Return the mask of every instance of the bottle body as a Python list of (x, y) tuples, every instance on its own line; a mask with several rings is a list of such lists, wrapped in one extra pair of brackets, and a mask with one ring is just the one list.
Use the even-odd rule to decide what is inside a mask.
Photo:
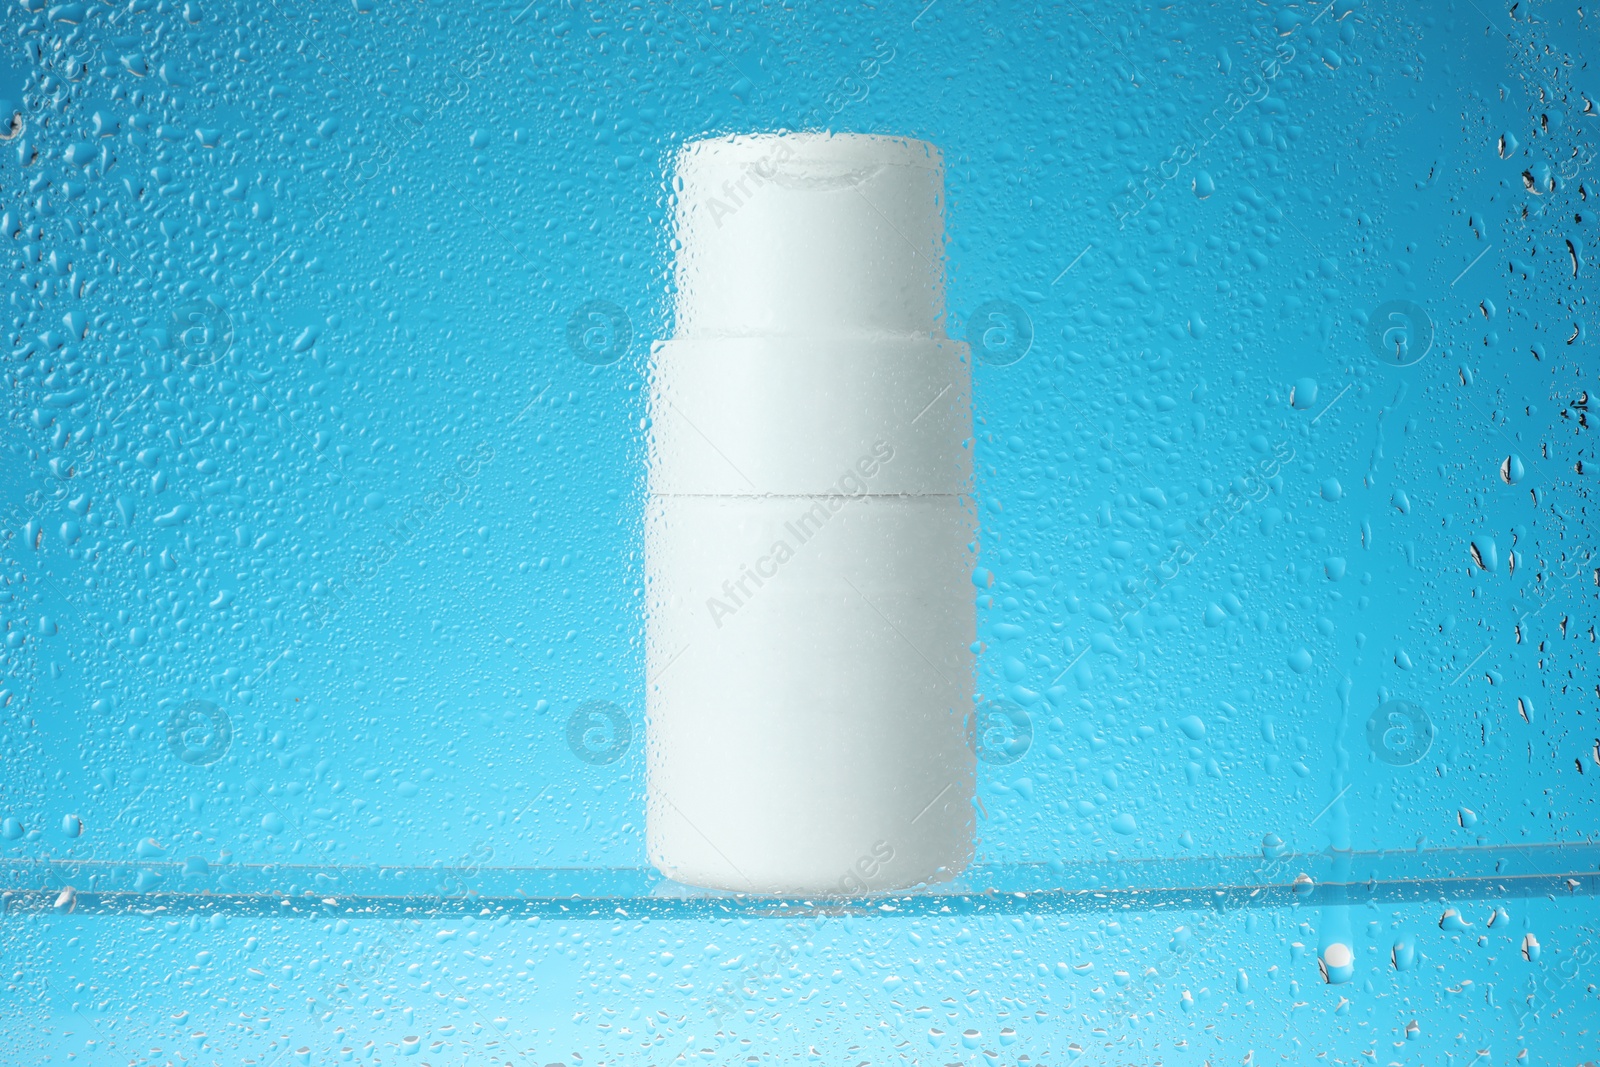
[(974, 765), (970, 734), (974, 611), (969, 591), (975, 530), (970, 504), (970, 362), (965, 347), (942, 336), (942, 178), (936, 154), (913, 141), (802, 135), (731, 139), (688, 146), (678, 165), (678, 331), (653, 351), (650, 501), (646, 513), (648, 842), (651, 863), (676, 881), (727, 890), (792, 895), (856, 895), (951, 877), (971, 860)]

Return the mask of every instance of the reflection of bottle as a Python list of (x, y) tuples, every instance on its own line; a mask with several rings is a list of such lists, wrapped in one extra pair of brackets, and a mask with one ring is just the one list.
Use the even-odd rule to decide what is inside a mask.
[(974, 757), (968, 742), (974, 612), (966, 587), (972, 564), (970, 368), (965, 346), (943, 337), (943, 166), (937, 150), (919, 142), (871, 136), (784, 135), (729, 138), (688, 144), (679, 157), (676, 178), (676, 333), (653, 350), (651, 494), (646, 516), (648, 841), (651, 862), (676, 881), (731, 890), (787, 894), (838, 894), (842, 885), (882, 891), (953, 876), (971, 858)]
[(1319, 925), (1318, 965), (1324, 981), (1332, 985), (1347, 983), (1353, 978), (1355, 955), (1348, 891), (1353, 854), (1351, 836), (1350, 814), (1344, 798), (1350, 787), (1348, 783), (1350, 758), (1344, 740), (1354, 682), (1347, 677), (1338, 684), (1340, 711), (1334, 735), (1334, 772), (1330, 783), (1335, 795), (1326, 810), (1332, 862), (1328, 878), (1320, 888), (1323, 903)]
[(1349, 848), (1335, 848), (1332, 852), (1332, 869), (1328, 880), (1321, 885), (1320, 891), (1323, 898), (1319, 926), (1318, 967), (1327, 984), (1341, 984), (1351, 981), (1354, 971), (1354, 942), (1346, 887), (1349, 880), (1352, 855)]

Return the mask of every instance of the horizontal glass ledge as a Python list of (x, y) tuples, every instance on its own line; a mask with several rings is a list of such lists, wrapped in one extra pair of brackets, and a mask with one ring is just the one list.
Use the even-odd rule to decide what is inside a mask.
[(892, 916), (1087, 912), (1108, 910), (1227, 909), (1351, 903), (1593, 896), (1600, 892), (1600, 842), (1241, 857), (1117, 860), (1095, 863), (978, 865), (955, 881), (884, 895), (803, 899), (723, 893), (678, 885), (647, 868), (575, 868), (217, 864), (198, 858), (174, 862), (24, 859), (0, 860), (0, 902), (7, 917), (39, 912), (141, 916), (223, 912), (244, 915), (308, 914), (422, 918), (482, 913), (574, 919), (765, 917), (835, 914)]

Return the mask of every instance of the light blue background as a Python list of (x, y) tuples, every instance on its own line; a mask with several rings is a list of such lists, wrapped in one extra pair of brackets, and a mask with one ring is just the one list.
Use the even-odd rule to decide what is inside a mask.
[[(0, 97), (21, 102), (22, 132), (2, 145), (8, 326), (0, 817), (17, 820), (9, 858), (629, 867), (642, 865), (641, 525), (649, 342), (670, 333), (667, 160), (683, 140), (718, 133), (814, 127), (920, 136), (946, 153), (951, 334), (985, 301), (1010, 301), (1032, 322), (1032, 349), (1012, 366), (976, 363), (980, 693), (1027, 709), (1034, 741), (1017, 763), (983, 766), (979, 859), (994, 863), (1253, 854), (1271, 832), (1296, 852), (1586, 841), (1596, 832), (1595, 596), (1586, 392), (1595, 386), (1588, 298), (1596, 257), (1592, 28), (1574, 6), (1449, 4), (979, 7), (944, 1), (874, 9), (356, 4), (11, 6), (1, 18)], [(1559, 1064), (1594, 1046), (1586, 899), (1509, 903), (1516, 934), (1440, 931), (1435, 906), (1352, 908), (1358, 978), (1331, 988), (1316, 975), (1317, 917), (1284, 911), (1111, 919), (841, 920), (490, 927), (85, 917), (7, 918), (0, 927), (8, 1056), (282, 1061), (419, 1034), (434, 1063), (495, 1038), (530, 1062), (666, 1062), (681, 1051), (882, 1060), (905, 1039), (929, 1062), (1039, 1059), (1128, 1037), (1127, 1059), (1185, 1062), (1318, 1053), (1508, 1063), (1519, 1047)], [(1373, 758), (1366, 722), (1390, 698), (1423, 707), (1437, 734), (1422, 761), (1398, 768)], [(567, 748), (567, 716), (596, 699), (631, 715), (635, 741), (615, 764), (588, 764)], [(633, 340), (617, 364), (585, 364), (567, 345), (568, 318), (592, 299), (624, 308)], [(166, 723), (197, 697), (228, 714), (232, 742), (209, 767), (175, 759)], [(1371, 313), (1390, 300), (1421, 307), (1429, 340), (1418, 363), (1389, 366), (1369, 339)], [(376, 957), (360, 1008), (321, 1007), (323, 974)], [(785, 1011), (718, 1019), (715, 987), (741, 974)], [(1399, 975), (1386, 958), (1397, 928), (1423, 938), (1427, 966)], [(1513, 1013), (1561, 965), (1560, 1013)], [(793, 974), (754, 964), (772, 944), (795, 944)], [(1230, 489), (1259, 496), (1211, 536)], [(1170, 948), (1183, 924), (1210, 930), (1197, 951)], [(1293, 456), (1267, 484), (1250, 480), (1272, 451)], [(1547, 945), (1542, 965), (1516, 951), (1525, 931)], [(1151, 597), (1128, 593), (1177, 552)]]

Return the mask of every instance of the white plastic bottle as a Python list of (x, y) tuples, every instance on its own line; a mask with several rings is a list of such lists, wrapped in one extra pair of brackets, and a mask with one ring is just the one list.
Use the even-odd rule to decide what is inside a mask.
[(648, 844), (652, 864), (674, 881), (726, 890), (785, 895), (857, 895), (953, 878), (972, 857), (974, 757), (970, 743), (973, 646), (970, 367), (966, 345), (944, 338), (943, 173), (938, 149), (917, 141), (877, 136), (804, 134), (744, 136), (691, 143), (679, 155), (676, 176), (676, 331), (654, 349), (650, 499), (646, 515)]

